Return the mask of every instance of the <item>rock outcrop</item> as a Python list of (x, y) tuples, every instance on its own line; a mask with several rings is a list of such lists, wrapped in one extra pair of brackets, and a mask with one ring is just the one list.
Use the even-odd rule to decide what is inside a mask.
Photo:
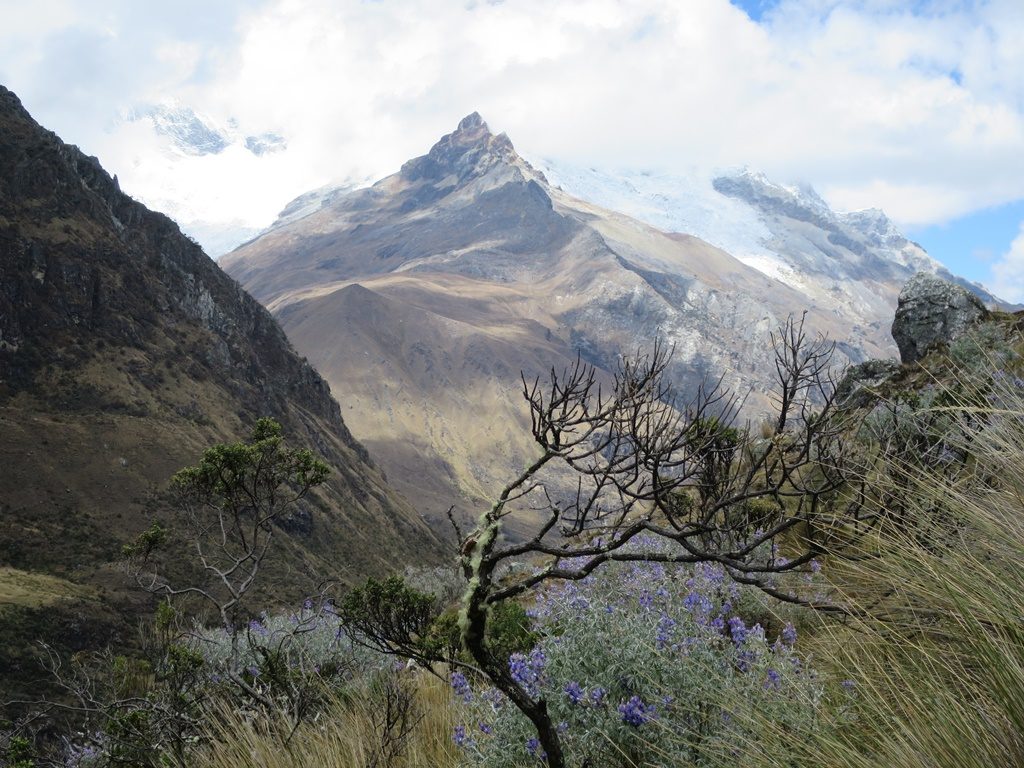
[(918, 361), (931, 349), (946, 344), (955, 339), (976, 323), (986, 319), (989, 313), (980, 298), (962, 286), (956, 285), (932, 274), (919, 272), (906, 283), (899, 296), (897, 309), (892, 327), (892, 335), (899, 349), (902, 362), (906, 364)]

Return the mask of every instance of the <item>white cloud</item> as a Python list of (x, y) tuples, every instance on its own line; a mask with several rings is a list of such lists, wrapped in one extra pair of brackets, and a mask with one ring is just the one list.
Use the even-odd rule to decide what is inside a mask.
[[(604, 166), (646, 166), (669, 172), (694, 165), (750, 165), (782, 180), (809, 180), (840, 208), (882, 206), (902, 224), (931, 224), (1024, 196), (1024, 6), (1017, 0), (972, 3), (810, 0), (785, 0), (759, 25), (725, 0), (509, 0), (502, 2), (284, 0), (229, 4), (212, 31), (199, 31), (199, 5), (145, 26), (134, 3), (92, 3), (107, 13), (73, 13), (46, 35), (38, 18), (22, 11), (15, 54), (0, 53), (0, 73), (32, 103), (53, 106), (53, 128), (97, 153), (129, 190), (151, 201), (175, 195), (204, 219), (263, 224), (293, 195), (336, 178), (384, 175), (426, 149), (464, 114), (478, 109), (496, 130), (506, 130), (524, 153)], [(227, 153), (170, 164), (128, 128), (102, 132), (117, 106), (171, 95), (222, 120), (235, 116), (246, 131), (274, 130), (287, 137), (288, 151), (263, 157)], [(69, 34), (95, 71), (88, 87), (63, 110), (56, 108), (82, 87), (68, 70), (55, 77), (55, 45)], [(86, 118), (78, 110), (92, 98)], [(34, 47), (22, 39), (31, 30)]]
[(993, 287), (996, 293), (1008, 301), (1024, 304), (1024, 222), (1022, 222), (1018, 236), (1013, 240), (1007, 252), (1000, 257), (992, 267), (993, 281)]

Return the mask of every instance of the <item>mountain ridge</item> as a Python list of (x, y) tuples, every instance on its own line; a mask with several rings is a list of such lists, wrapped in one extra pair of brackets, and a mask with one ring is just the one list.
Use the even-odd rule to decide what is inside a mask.
[[(767, 405), (764, 371), (772, 369), (767, 337), (791, 312), (809, 309), (812, 327), (837, 335), (848, 360), (886, 355), (894, 347), (879, 310), (869, 326), (849, 328), (850, 312), (820, 296), (810, 296), (692, 235), (665, 232), (633, 218), (580, 199), (552, 185), (545, 174), (518, 155), (508, 138), (493, 134), (479, 115), (471, 114), (421, 156), (369, 187), (330, 197), (308, 214), (272, 229), (223, 258), (220, 264), (275, 313), (298, 348), (318, 365), (340, 396), (355, 433), (366, 439), (401, 489), (426, 500), (436, 524), (449, 503), (461, 504), (468, 513), (522, 465), (531, 448), (518, 382), (520, 369), (529, 377), (569, 364), (579, 354), (609, 377), (619, 356), (647, 346), (658, 335), (676, 348), (673, 376), (683, 391), (718, 375), (745, 398), (752, 414)], [(418, 307), (415, 322), (396, 309), (389, 316), (345, 310), (345, 302), (366, 295), (349, 291), (354, 284), (383, 297), (394, 307)], [(411, 455), (441, 472), (416, 473)], [(443, 491), (426, 498), (416, 487), (419, 482)], [(423, 367), (406, 367), (405, 357), (415, 352)]]

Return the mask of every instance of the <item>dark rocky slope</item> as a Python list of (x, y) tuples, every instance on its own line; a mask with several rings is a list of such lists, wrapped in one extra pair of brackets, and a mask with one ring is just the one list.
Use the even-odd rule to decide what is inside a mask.
[(259, 415), (279, 419), (292, 442), (318, 450), (334, 469), (327, 485), (292, 515), (273, 572), (274, 598), (295, 598), (318, 577), (350, 582), (413, 561), (437, 558), (441, 546), (408, 503), (396, 494), (345, 425), (325, 380), (294, 351), (272, 316), (235, 283), (168, 219), (127, 197), (97, 162), (36, 124), (14, 94), (0, 86), (0, 435), (0, 612), (7, 613), (0, 641), (0, 678), (26, 673), (22, 641), (40, 631), (77, 648), (115, 638), (133, 611), (144, 608), (115, 567), (120, 545), (161, 514), (158, 491), (177, 468), (195, 461), (206, 445), (244, 437)]

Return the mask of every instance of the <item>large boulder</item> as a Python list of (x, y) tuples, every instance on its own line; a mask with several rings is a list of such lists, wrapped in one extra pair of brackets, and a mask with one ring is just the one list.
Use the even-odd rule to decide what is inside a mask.
[(908, 281), (901, 291), (892, 328), (892, 335), (899, 349), (902, 363), (911, 363), (921, 359), (932, 348), (947, 344), (962, 334), (972, 325), (987, 318), (988, 311), (980, 299), (964, 287), (949, 282), (933, 274), (919, 272)]

